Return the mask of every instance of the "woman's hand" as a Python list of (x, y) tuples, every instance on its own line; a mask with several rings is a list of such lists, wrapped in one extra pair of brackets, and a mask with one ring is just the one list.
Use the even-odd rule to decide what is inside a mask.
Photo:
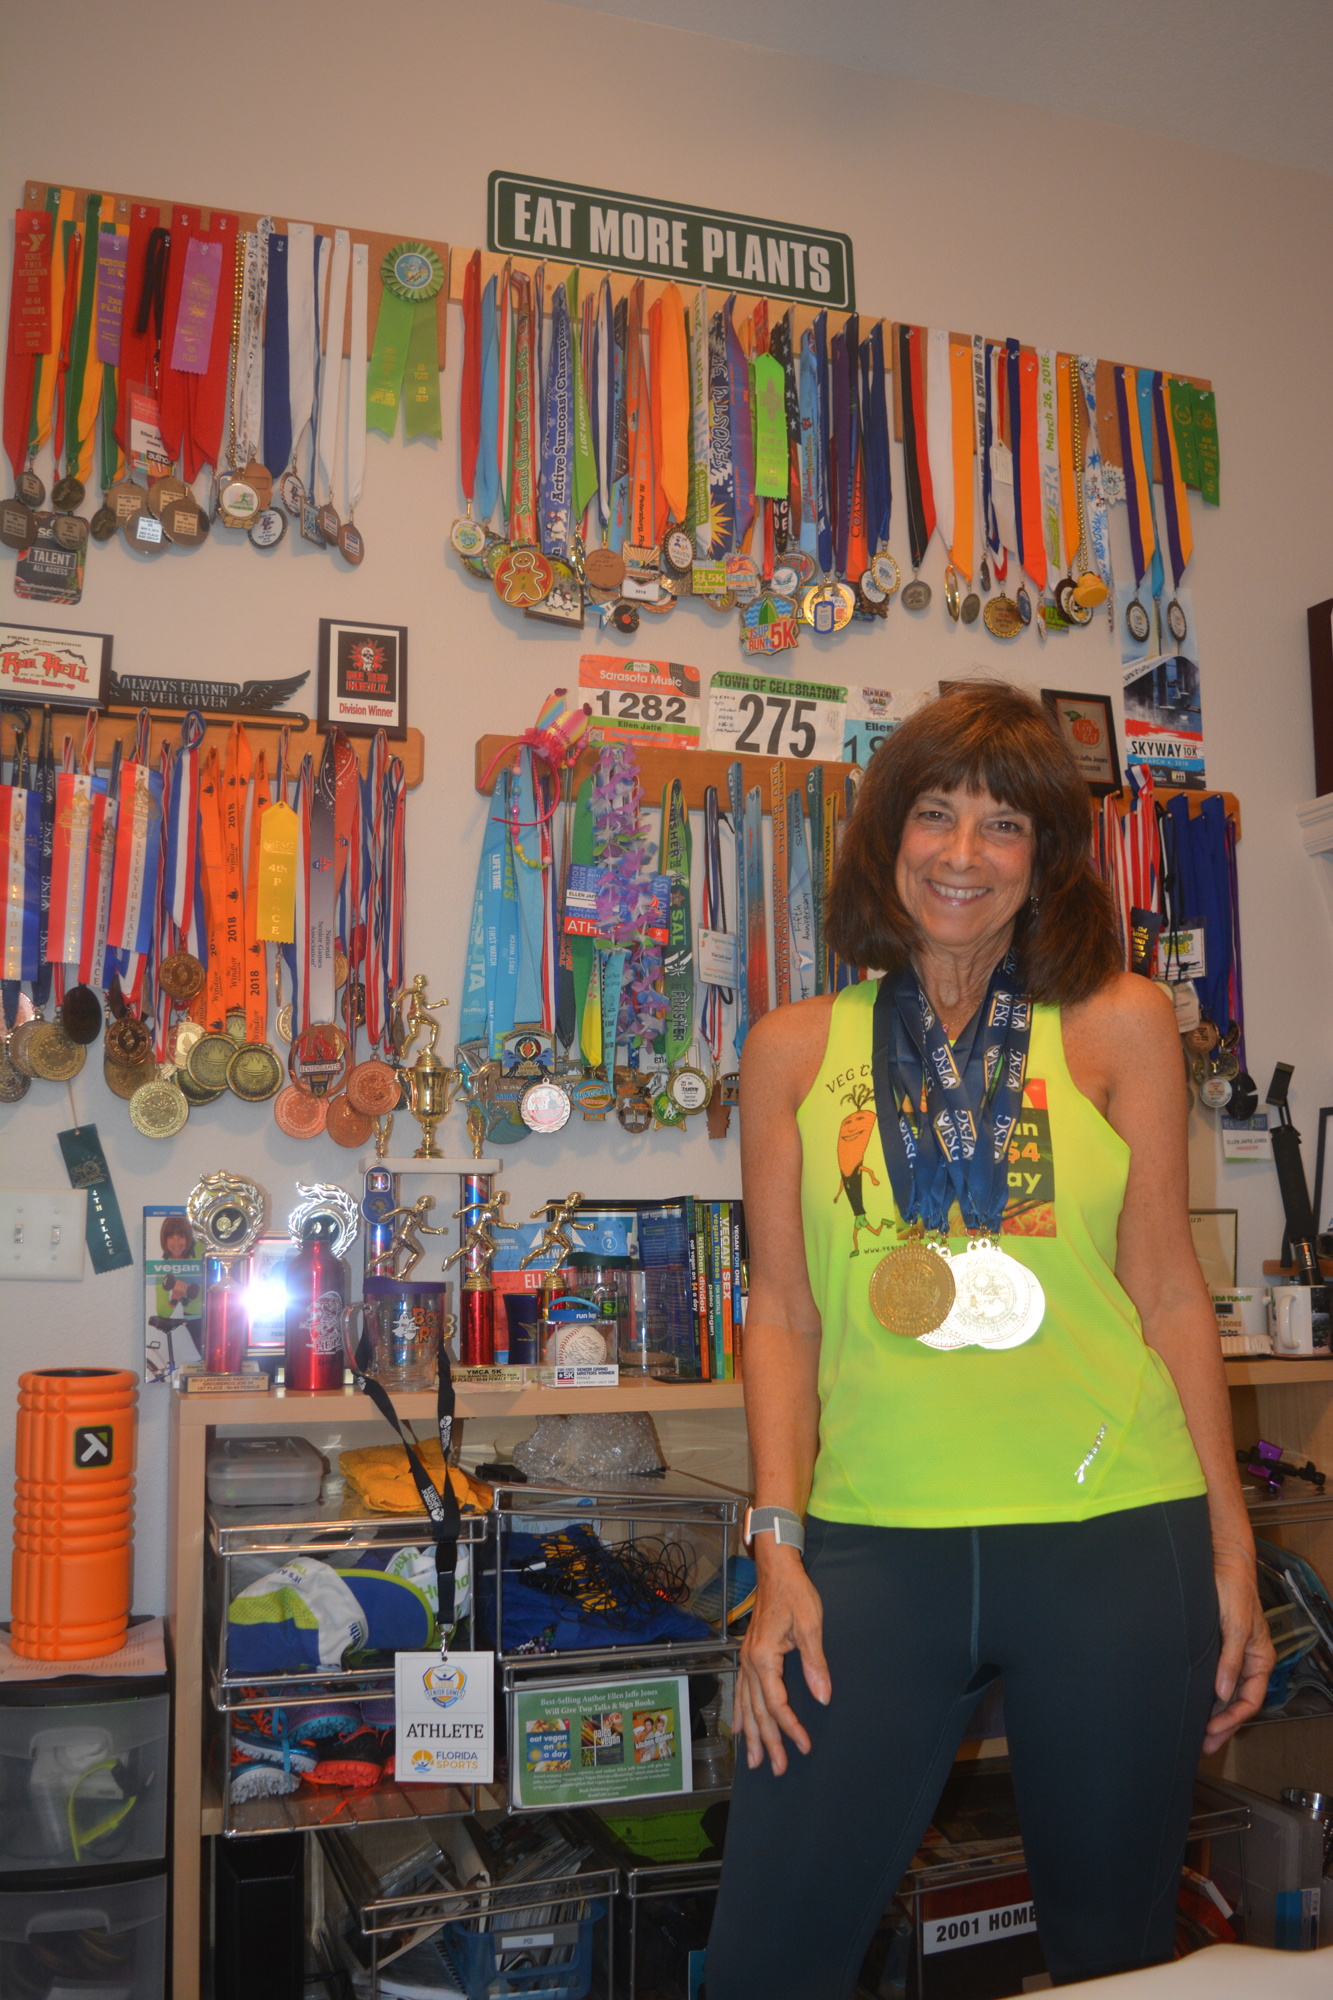
[(788, 1703), (783, 1671), (784, 1657), (794, 1649), (800, 1653), (806, 1684), (814, 1698), (825, 1705), (831, 1699), (831, 1682), (822, 1646), (822, 1604), (795, 1548), (774, 1548), (760, 1563), (756, 1604), (743, 1643), (738, 1670), (735, 1711), (738, 1729), (744, 1732), (749, 1768), (758, 1768), (766, 1752), (775, 1775), (781, 1776), (788, 1766), (783, 1738), (784, 1733), (805, 1755), (810, 1751), (810, 1738)]
[(1215, 1684), (1219, 1707), (1210, 1720), (1203, 1747), (1205, 1756), (1216, 1752), (1261, 1708), (1276, 1656), (1257, 1590), (1252, 1559), (1242, 1552), (1215, 1555), (1214, 1567), (1219, 1606), (1222, 1643)]

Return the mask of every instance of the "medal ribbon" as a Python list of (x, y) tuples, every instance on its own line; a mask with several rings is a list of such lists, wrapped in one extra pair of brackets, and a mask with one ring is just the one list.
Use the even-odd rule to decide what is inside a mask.
[(749, 361), (734, 323), (735, 294), (728, 297), (723, 309), (723, 318), (728, 380), (735, 504), (733, 547), (740, 547), (751, 530), (756, 511), (753, 427)]
[(351, 285), (349, 339), (347, 421), (343, 490), (344, 521), (352, 522), (362, 496), (365, 470), (367, 431), (369, 245), (353, 242), (351, 252)]
[(363, 821), (367, 828), (366, 923), (367, 932), (365, 966), (367, 1036), (371, 1049), (391, 1053), (392, 1047), (389, 1029), (389, 1003), (392, 997), (386, 992), (384, 936), (385, 919), (384, 894), (386, 828), (385, 787), (388, 752), (386, 735), (380, 730), (373, 738), (363, 790)]
[(55, 824), (56, 769), (53, 747), (51, 710), (46, 708), (43, 715), (35, 777), (40, 833), (40, 859), (37, 907), (38, 930), (36, 964), (32, 979), (32, 999), (39, 1009), (44, 1006), (51, 993), (52, 970), (46, 958)]
[(1174, 432), (1169, 419), (1161, 371), (1152, 374), (1152, 395), (1167, 528), (1167, 539), (1174, 585), (1178, 589), (1192, 555), (1192, 536), (1185, 479), (1182, 472)]
[(159, 375), (157, 390), (161, 435), (167, 453), (173, 464), (180, 458), (188, 415), (188, 390), (184, 374), (171, 364), (176, 350), (177, 329), (190, 245), (201, 227), (200, 212), (191, 208), (174, 208), (166, 248), (165, 288), (158, 355)]
[(1042, 528), (1049, 578), (1061, 574), (1061, 472), (1058, 412), (1058, 362), (1055, 350), (1042, 349), (1037, 352), (1037, 403), (1036, 426)]
[(981, 520), (983, 539), (992, 556), (1000, 557), (1001, 549), (998, 521), (993, 501), (991, 448), (993, 442), (988, 351), (983, 335), (972, 337), (972, 377), (978, 465), (981, 491)]
[(597, 465), (599, 511), (604, 534), (609, 532), (612, 514), (612, 491), (615, 473), (616, 441), (616, 360), (615, 311), (608, 279), (602, 279), (598, 292), (594, 331), (592, 419), (594, 453)]
[(518, 920), (518, 958), (513, 1023), (538, 1023), (548, 1028), (553, 1024), (544, 1019), (542, 980), (544, 881), (531, 748), (525, 745), (520, 751), (518, 769), (509, 793), (509, 826)]
[(104, 785), (104, 792), (94, 797), (89, 866), (96, 869), (96, 882), (90, 881), (85, 897), (84, 926), (79, 963), (79, 982), (101, 988), (110, 983), (111, 971), (107, 964), (107, 939), (113, 879), (122, 750), (119, 737), (113, 743), (111, 761)]
[(177, 930), (183, 933), (189, 925), (197, 870), (200, 805), (200, 748), (206, 734), (202, 716), (193, 710), (183, 719), (168, 813), (165, 865), (165, 890), (170, 917)]
[(487, 883), (487, 963), (488, 985), (487, 1006), (489, 1053), (492, 1059), (500, 1057), (502, 1037), (514, 1028), (519, 968), (519, 936), (516, 875), (510, 830), (512, 822), (512, 777), (508, 771), (502, 772), (493, 797), (492, 818), (499, 818), (500, 835), (490, 840), (490, 867)]
[(736, 931), (738, 966), (738, 981), (735, 994), (734, 1045), (739, 1058), (748, 1029), (748, 979), (747, 958), (749, 938), (749, 924), (747, 908), (748, 878), (747, 874), (745, 801), (743, 794), (743, 765), (737, 759), (727, 766), (729, 816), (733, 847), (736, 884)]
[(629, 470), (627, 538), (633, 545), (650, 546), (656, 542), (657, 473), (651, 414), (651, 387), (644, 358), (644, 330), (643, 323), (644, 281), (637, 280), (630, 293), (625, 352), (625, 401)]
[(571, 326), (573, 401), (573, 511), (576, 529), (582, 535), (589, 506), (598, 489), (598, 474), (593, 446), (592, 417), (590, 394), (594, 317), (594, 300), (591, 293), (578, 308), (578, 271), (572, 270), (566, 282), (565, 289)]
[(829, 371), (832, 403), (831, 470), (833, 557), (834, 572), (841, 577), (846, 575), (850, 525), (851, 423), (845, 335), (840, 332), (831, 337), (829, 353)]
[(710, 425), (707, 287), (701, 286), (696, 296), (689, 334), (690, 451), (689, 467), (690, 487), (688, 522), (694, 535), (696, 554), (707, 557), (710, 537), (708, 527), (709, 505)]
[(245, 825), (253, 765), (252, 753), (243, 726), (239, 721), (232, 725), (222, 780), (220, 817), (225, 902), (222, 937), (223, 959), (222, 981), (225, 1010), (245, 1009), (247, 997), (245, 953), (246, 932), (245, 891), (246, 864)]
[(802, 791), (797, 786), (788, 793), (786, 803), (787, 825), (787, 902), (790, 945), (789, 958), (791, 999), (801, 1000), (813, 997), (816, 990), (815, 965), (815, 923), (810, 856)]
[(1146, 504), (1146, 480), (1141, 429), (1137, 421), (1137, 390), (1135, 386), (1135, 408), (1131, 410), (1128, 376), (1137, 372), (1116, 364), (1114, 371), (1117, 412), (1122, 445), (1122, 457), (1133, 566), (1136, 586), (1141, 586), (1153, 548), (1153, 524), (1151, 511)]
[(40, 358), (51, 344), (51, 264), (52, 216), (41, 210), (17, 210), (15, 216), (15, 246), (10, 297), (3, 413), (4, 448), (17, 482), (26, 462)]
[[(216, 466), (221, 460), (223, 435), (228, 413), (228, 392), (236, 309), (236, 271), (240, 246), (237, 216), (213, 213), (205, 240), (222, 244), (222, 271), (207, 368), (203, 373), (186, 376), (187, 420), (184, 439), (183, 476), (191, 483), (205, 465)], [(257, 443), (258, 408), (254, 412), (255, 438)]]
[[(343, 343), (351, 253), (350, 233), (342, 228), (335, 231), (330, 270), (324, 331), (324, 349), (319, 371), (318, 419), (316, 431), (316, 464), (314, 498), (322, 502), (332, 503), (338, 434), (342, 400)], [(321, 1020), (332, 1019), (331, 1015), (317, 1017)]]
[(509, 539), (515, 546), (535, 546), (537, 542), (537, 517), (535, 444), (536, 400), (539, 392), (536, 363), (539, 345), (532, 307), (531, 285), (526, 276), (515, 273), (512, 282), (517, 302), (512, 336), (514, 361), (512, 474), (510, 486)]
[(125, 271), (125, 308), (120, 337), (120, 380), (123, 388), (115, 418), (115, 434), (122, 453), (128, 450), (128, 408), (130, 387), (142, 385), (155, 392), (166, 265), (167, 231), (158, 224), (157, 211), (144, 203), (131, 208)]
[(991, 486), (1001, 548), (996, 561), (996, 579), (1001, 580), (1007, 575), (1009, 550), (1018, 551), (1018, 530), (1014, 476), (1015, 462), (1012, 447), (1005, 439), (1008, 373), (1007, 345), (988, 344), (988, 379), (992, 425), (990, 456)]
[(930, 329), (926, 337), (926, 431), (927, 451), (938, 526), (946, 549), (952, 550), (955, 530), (955, 458), (953, 434), (953, 391), (948, 330)]
[(292, 1037), (293, 1043), (312, 1022), (309, 992), (309, 976), (312, 874), (312, 801), (314, 778), (312, 757), (307, 753), (302, 760), (296, 782), (296, 810), (298, 823), (297, 874), (294, 945), (288, 961), (292, 976)]
[(801, 496), (799, 546), (808, 556), (817, 557), (819, 536), (817, 487), (819, 458), (818, 447), (818, 371), (813, 328), (807, 328), (801, 337), (798, 379), (798, 392), (800, 412), (800, 476)]
[(205, 753), (199, 796), (199, 848), (205, 896), (207, 947), (205, 958), (206, 982), (205, 1018), (209, 1032), (219, 1032), (224, 1028), (227, 1004), (225, 994), (225, 945), (226, 911), (225, 841), (223, 822), (223, 780), (220, 756), (214, 744)]
[(720, 308), (709, 321), (708, 350), (709, 455), (708, 466), (709, 501), (706, 543), (702, 523), (700, 531), (700, 554), (715, 560), (732, 551), (736, 544), (736, 478), (733, 457), (733, 414), (726, 331)]
[(921, 356), (923, 329), (901, 323), (898, 328), (904, 463), (911, 558), (914, 571), (919, 568), (934, 529), (936, 517), (927, 450)]
[(503, 269), (497, 296), (498, 369), (497, 384), (497, 459), (499, 483), (498, 499), (504, 518), (501, 523), (501, 534), (507, 534), (513, 487), (515, 368), (515, 279), (508, 260)]
[(309, 487), (311, 481), (302, 471), (307, 433), (311, 433), (314, 413), (316, 374), (316, 311), (315, 290), (317, 255), (313, 226), (303, 223), (289, 223), (287, 233), (288, 249), (287, 298), (288, 328), (288, 371), (290, 406), (290, 465)]
[(86, 201), (83, 255), (69, 376), (67, 381), (66, 460), (68, 473), (86, 485), (90, 474), (96, 416), (101, 397), (103, 369), (94, 334), (100, 262), (101, 229), (113, 223), (114, 197), (90, 194)]
[[(1108, 512), (1102, 478), (1102, 466), (1097, 421), (1096, 384), (1096, 359), (1080, 355), (1078, 365), (1087, 418), (1084, 446), (1085, 490), (1089, 540), (1097, 571), (1110, 589), (1113, 583)], [(1154, 555), (1154, 568), (1157, 584), (1154, 595), (1160, 595), (1160, 555)], [(1150, 403), (1147, 407), (1147, 419), (1151, 424)]]
[(1046, 588), (1047, 579), (1038, 416), (1038, 358), (1034, 350), (1019, 348), (1017, 358), (1017, 378), (1014, 405), (1014, 431), (1015, 491), (1021, 511), (1022, 566), (1039, 592)]
[(546, 555), (568, 562), (572, 553), (571, 536), (574, 525), (572, 477), (574, 352), (567, 291), (559, 284), (553, 295), (549, 387), (545, 402), (541, 459), (541, 544)]
[(464, 347), (459, 418), (461, 484), (470, 514), (475, 492), (481, 434), (482, 364), (481, 251), (476, 249), (468, 262), (464, 279), (463, 302)]
[(336, 1020), (335, 977), (336, 921), (336, 812), (337, 756), (334, 732), (329, 732), (312, 786), (310, 821), (310, 872), (307, 902), (307, 949), (308, 986), (303, 995), (305, 1014), (301, 1025), (332, 1023)]
[[(702, 910), (704, 925), (711, 930), (726, 932), (725, 892), (721, 864), (720, 822), (718, 792), (716, 786), (707, 786), (704, 795), (704, 846), (702, 892)], [(700, 1018), (701, 1031), (712, 1055), (715, 1071), (721, 1060), (724, 1009), (733, 999), (733, 990), (705, 982)]]
[(66, 277), (69, 259), (70, 239), (74, 232), (75, 190), (50, 188), (46, 205), (52, 217), (50, 269), (50, 302), (51, 336), (49, 345), (38, 362), (29, 456), (34, 457), (52, 435), (61, 377), (61, 358), (66, 317)]
[(661, 867), (669, 879), (668, 938), (663, 957), (663, 988), (667, 1005), (663, 1026), (663, 1055), (670, 1070), (686, 1058), (693, 1038), (694, 988), (690, 885), (692, 848), (689, 818), (681, 780), (674, 779), (663, 789)]
[[(38, 792), (16, 781), (0, 787), (0, 837), (3, 841), (2, 874), (5, 891), (3, 918), (3, 957), (0, 974), (7, 983), (36, 979), (39, 971), (38, 945), (41, 860), (41, 806)], [(12, 1026), (12, 1016), (7, 1005), (6, 1012)]]
[(769, 1009), (769, 995), (762, 794), (757, 786), (745, 795), (743, 825), (743, 854), (745, 873), (744, 909), (746, 925), (745, 969), (746, 973), (746, 1023), (753, 1026)]
[[(82, 262), (83, 236), (79, 229), (73, 227), (68, 234), (65, 252), (65, 279), (60, 342), (56, 368), (57, 384), (54, 402), (53, 454), (58, 467), (63, 455), (66, 428), (77, 428), (77, 408), (70, 409), (69, 373), (72, 357), (75, 315), (79, 297)], [(71, 413), (75, 422), (69, 424)]]
[(290, 464), (291, 436), (290, 354), (289, 339), (289, 236), (274, 229), (267, 241), (267, 278), (265, 296), (263, 374), (263, 462), (278, 477)]
[(95, 781), (91, 775), (79, 775), (67, 767), (57, 775), (50, 913), (46, 958), (51, 965), (78, 965), (85, 904)]
[(827, 884), (824, 867), (824, 823), (825, 819), (824, 778), (822, 767), (817, 766), (807, 773), (806, 786), (809, 826), (814, 948), (814, 991), (818, 996), (827, 990), (826, 906)]
[(1164, 583), (1164, 565), (1155, 516), (1155, 498), (1153, 490), (1153, 429), (1152, 378), (1149, 370), (1137, 370), (1138, 425), (1141, 438), (1145, 477), (1144, 484), (1152, 534), (1152, 564), (1151, 587), (1154, 599), (1160, 598)]
[(150, 952), (161, 850), (162, 810), (162, 777), (148, 766), (149, 718), (147, 710), (140, 711), (135, 757), (121, 770), (114, 868), (107, 943), (115, 950), (145, 956)]
[(256, 757), (251, 792), (251, 808), (246, 832), (245, 925), (244, 929), (246, 1037), (251, 1042), (265, 1042), (267, 1033), (268, 982), (266, 943), (259, 927), (261, 877), (264, 861), (262, 842), (264, 821), (272, 805), (266, 753), (262, 748)]
[(493, 276), (484, 288), (480, 306), (479, 408), (477, 444), (475, 462), (475, 498), (478, 517), (483, 524), (489, 524), (495, 512), (500, 492), (499, 455), (498, 441), (500, 365), (497, 295), (498, 280)]
[(950, 339), (948, 345), (954, 516), (950, 560), (958, 571), (970, 582), (975, 562), (975, 510), (976, 494), (971, 345), (968, 341)]
[(1072, 576), (1082, 548), (1079, 484), (1074, 451), (1074, 401), (1077, 365), (1075, 356), (1057, 356), (1057, 416), (1063, 539), (1066, 570)]

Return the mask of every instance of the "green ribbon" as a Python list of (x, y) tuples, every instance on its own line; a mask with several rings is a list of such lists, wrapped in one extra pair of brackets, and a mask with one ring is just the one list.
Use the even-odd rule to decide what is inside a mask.
[(1199, 463), (1201, 496), (1205, 503), (1215, 506), (1220, 504), (1220, 463), (1215, 394), (1212, 390), (1201, 390), (1191, 385), (1196, 446)]
[(80, 456), (79, 416), (86, 373), (95, 298), (97, 270), (97, 244), (100, 231), (101, 195), (93, 192), (86, 200), (79, 296), (71, 339), (71, 352), (65, 387), (65, 446), (67, 471), (72, 475), (77, 473)]
[(788, 457), (785, 406), (785, 381), (781, 363), (770, 354), (757, 356), (752, 364), (755, 447), (755, 492), (758, 497), (785, 499), (788, 493)]
[(1194, 410), (1191, 383), (1168, 377), (1169, 403), (1173, 433), (1182, 476), (1187, 487), (1198, 489), (1200, 482), (1200, 470), (1194, 422)]
[[(598, 956), (592, 937), (576, 936), (570, 940), (572, 968), (580, 1046), (585, 1064), (592, 1067), (589, 1051), (582, 1038), (582, 1033), (590, 984), (596, 973)], [(570, 864), (591, 864), (594, 859), (595, 828), (592, 807), (593, 778), (590, 774), (577, 789), (570, 846)]]
[(575, 268), (566, 282), (569, 310), (574, 395), (573, 400), (574, 457), (573, 468), (573, 513), (576, 522), (581, 522), (598, 487), (597, 473), (592, 441), (590, 415), (581, 350), (581, 333), (578, 306), (578, 272)]
[(400, 399), (404, 406), (404, 435), (409, 440), (422, 435), (442, 437), (438, 360), (437, 297), (444, 284), (444, 268), (437, 254), (425, 244), (408, 241), (391, 246), (381, 263), (382, 294), (367, 382), (367, 427), (389, 438), (394, 435)]

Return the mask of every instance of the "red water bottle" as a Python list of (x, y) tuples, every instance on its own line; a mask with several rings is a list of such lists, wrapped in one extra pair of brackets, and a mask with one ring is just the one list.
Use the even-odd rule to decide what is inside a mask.
[(286, 1269), (285, 1352), (285, 1383), (288, 1391), (319, 1393), (342, 1390), (344, 1377), (343, 1317), (348, 1283), (344, 1264), (334, 1250), (339, 1231), (338, 1219), (330, 1213), (315, 1213), (301, 1224), (300, 1246)]

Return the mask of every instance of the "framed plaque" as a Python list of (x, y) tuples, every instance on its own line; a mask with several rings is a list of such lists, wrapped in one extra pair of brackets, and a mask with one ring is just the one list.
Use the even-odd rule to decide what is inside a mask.
[(390, 738), (404, 739), (407, 729), (407, 627), (323, 619), (319, 623), (318, 692), (317, 720), (320, 730), (336, 727), (351, 735), (372, 735), (382, 728)]
[(104, 708), (108, 702), (113, 642), (111, 635), (2, 622), (0, 626), (0, 695), (7, 700), (58, 707)]
[(1110, 696), (1042, 689), (1041, 696), (1069, 744), (1091, 794), (1099, 798), (1120, 790), (1122, 782), (1116, 739), (1115, 717)]

